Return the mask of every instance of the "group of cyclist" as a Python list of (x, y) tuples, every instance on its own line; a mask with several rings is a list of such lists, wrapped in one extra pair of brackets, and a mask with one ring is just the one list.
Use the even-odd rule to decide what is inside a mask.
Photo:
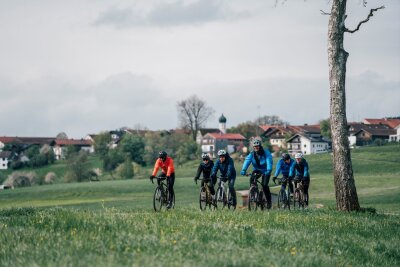
[[(215, 197), (215, 191), (214, 187), (217, 181), (217, 173), (220, 172), (220, 176), (228, 182), (229, 188), (233, 198), (233, 207), (235, 208), (237, 204), (236, 194), (234, 186), (236, 178), (236, 171), (234, 166), (234, 162), (227, 151), (223, 150), (218, 150), (217, 157), (215, 164), (208, 154), (202, 154), (202, 161), (199, 165), (194, 180), (196, 183), (202, 173), (203, 174), (202, 185), (207, 182), (210, 189), (210, 193)], [(296, 185), (301, 181), (303, 184), (304, 191), (306, 198), (305, 203), (308, 207), (308, 190), (310, 182), (310, 178), (308, 164), (301, 153), (295, 154), (295, 160), (292, 159), (289, 154), (283, 153), (281, 158), (276, 165), (276, 170), (272, 179), (275, 184), (278, 176), (282, 172), (281, 185), (284, 191), (287, 185), (293, 194), (293, 181)], [(269, 183), (273, 167), (273, 161), (272, 156), (268, 149), (263, 148), (260, 140), (256, 139), (252, 143), (253, 147), (253, 151), (246, 156), (240, 173), (243, 177), (250, 165), (252, 165), (254, 177), (262, 178), (262, 188), (267, 200), (267, 210), (272, 207), (271, 194), (269, 187)], [(162, 172), (160, 176), (166, 178), (171, 201), (168, 204), (167, 209), (172, 208), (172, 196), (174, 193), (175, 172), (172, 158), (168, 156), (165, 151), (161, 151), (154, 167), (153, 172), (149, 179), (153, 180), (161, 167)]]

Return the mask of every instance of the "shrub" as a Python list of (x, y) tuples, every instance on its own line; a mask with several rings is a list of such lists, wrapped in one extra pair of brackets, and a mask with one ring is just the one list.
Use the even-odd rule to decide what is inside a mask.
[(44, 179), (44, 183), (49, 184), (53, 183), (57, 177), (57, 176), (54, 172), (50, 172), (48, 173), (47, 173)]
[(7, 179), (4, 183), (6, 185), (17, 187), (31, 186), (32, 185), (36, 184), (38, 180), (37, 177), (36, 173), (32, 172), (13, 172), (13, 173), (9, 175)]

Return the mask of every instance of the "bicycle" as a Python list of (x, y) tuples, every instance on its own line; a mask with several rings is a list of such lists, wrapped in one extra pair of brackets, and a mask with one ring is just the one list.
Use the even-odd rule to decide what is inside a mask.
[(234, 209), (233, 202), (233, 197), (230, 191), (229, 186), (226, 187), (226, 193), (225, 190), (225, 184), (228, 180), (227, 177), (219, 177), (219, 181), (218, 186), (216, 193), (216, 202), (222, 204), (222, 208), (226, 207), (227, 205), (229, 210), (232, 206)]
[[(217, 203), (213, 198), (212, 193), (211, 195), (210, 189), (208, 183), (211, 180), (209, 179), (199, 179), (203, 181), (202, 185), (200, 189), (199, 202), (201, 211), (202, 210), (206, 210), (208, 206), (209, 208), (210, 209), (217, 209)], [(197, 185), (197, 180), (196, 183)]]
[[(253, 172), (253, 173), (249, 174), (245, 174), (245, 176), (249, 176), (251, 181), (250, 182), (250, 186), (248, 196), (248, 209), (249, 211), (253, 210), (256, 211), (258, 207), (262, 210), (264, 210), (266, 206), (267, 201), (264, 193), (262, 189), (262, 184), (258, 179), (258, 178), (263, 177), (259, 174), (257, 174)], [(259, 190), (258, 184), (260, 184), (261, 186), (261, 190)]]
[(304, 185), (302, 180), (298, 179), (295, 178), (297, 182), (297, 184), (294, 193), (294, 208), (300, 209), (301, 207), (303, 210), (306, 205), (305, 203), (306, 196), (304, 192)]
[(291, 195), (290, 193), (289, 178), (287, 177), (281, 177), (283, 178), (279, 179), (279, 185), (281, 185), (286, 182), (287, 182), (286, 191), (281, 187), (281, 188), (278, 193), (278, 208), (281, 209), (286, 209), (286, 208), (290, 210)]
[[(162, 207), (168, 205), (170, 198), (169, 200), (168, 180), (165, 184), (166, 177), (162, 177), (158, 176), (159, 177), (153, 177), (157, 179), (157, 184), (158, 184), (155, 190), (153, 198), (153, 206), (155, 211), (161, 211)], [(173, 192), (172, 199), (172, 208), (176, 207), (175, 206), (175, 195)], [(153, 180), (151, 180), (153, 184), (154, 184)]]

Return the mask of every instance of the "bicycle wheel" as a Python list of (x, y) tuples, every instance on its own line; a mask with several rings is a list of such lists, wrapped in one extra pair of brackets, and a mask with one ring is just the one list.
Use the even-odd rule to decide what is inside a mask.
[(284, 200), (285, 202), (285, 191), (282, 189), (281, 189), (278, 194), (278, 208), (280, 209), (284, 209), (285, 207)]
[(286, 191), (286, 199), (287, 207), (290, 211), (291, 201), (290, 192), (288, 188), (288, 191)]
[(266, 206), (266, 199), (263, 191), (262, 190), (259, 192), (258, 199), (257, 203), (261, 210), (264, 210)]
[(223, 209), (226, 205), (227, 204), (226, 195), (222, 187), (218, 187), (216, 194), (217, 202), (218, 204), (219, 202), (222, 206)]
[(227, 192), (227, 199), (228, 209), (231, 209), (231, 207), (234, 209), (237, 207), (233, 205), (233, 197), (231, 192), (228, 187)]
[(254, 210), (254, 212), (257, 208), (258, 192), (257, 188), (253, 187), (251, 187), (249, 191), (248, 198), (248, 209), (249, 211)]
[(294, 193), (294, 199), (293, 197), (294, 204), (293, 202), (294, 209), (300, 209), (302, 200), (301, 199), (301, 195), (300, 190), (296, 189)]
[(205, 210), (207, 207), (207, 198), (208, 198), (206, 190), (204, 186), (202, 186), (200, 190), (199, 200), (200, 208), (201, 210)]
[(162, 189), (159, 187), (157, 187), (154, 194), (153, 199), (153, 205), (154, 209), (156, 212), (161, 210), (163, 203), (163, 198), (164, 198)]

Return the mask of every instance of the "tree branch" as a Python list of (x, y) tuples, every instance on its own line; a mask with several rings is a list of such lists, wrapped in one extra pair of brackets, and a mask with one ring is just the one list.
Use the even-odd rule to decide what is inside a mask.
[(331, 13), (326, 12), (322, 10), (320, 10), (321, 14), (324, 15), (331, 15)]
[(371, 17), (373, 16), (373, 12), (374, 12), (380, 9), (384, 9), (385, 7), (386, 6), (382, 6), (374, 9), (371, 9), (369, 14), (366, 19), (360, 22), (359, 23), (355, 30), (350, 30), (346, 28), (343, 30), (346, 32), (353, 33), (359, 30), (361, 25), (364, 23), (368, 22), (370, 18)]

